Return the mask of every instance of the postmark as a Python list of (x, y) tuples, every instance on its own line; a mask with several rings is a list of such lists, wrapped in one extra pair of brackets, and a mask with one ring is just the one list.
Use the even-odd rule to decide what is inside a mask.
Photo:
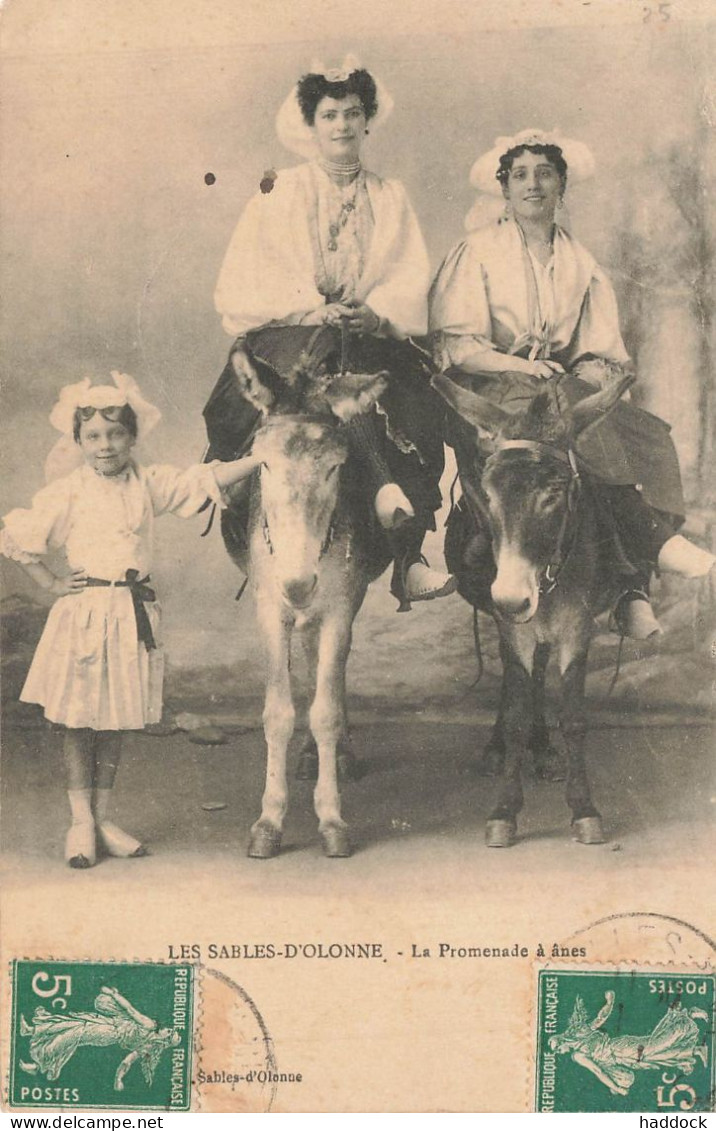
[(12, 1003), (9, 1099), (13, 1107), (187, 1111), (191, 1106), (196, 970), (190, 965), (144, 963), (35, 961), (21, 959), (12, 963)]
[(601, 968), (597, 969), (541, 970), (538, 975), (536, 1070), (534, 1106), (537, 1112), (655, 1112), (662, 1115), (714, 1111), (714, 1014), (716, 978), (713, 974), (668, 968), (666, 972)]
[(683, 969), (712, 970), (716, 959), (716, 943), (703, 929), (672, 915), (652, 912), (635, 911), (610, 914), (575, 932), (568, 941), (587, 945), (590, 956), (598, 955), (600, 961), (616, 963), (637, 962), (642, 966), (656, 967), (665, 964), (675, 964)]
[(301, 1071), (279, 1071), (273, 1039), (257, 1006), (245, 989), (221, 971), (204, 968), (202, 982), (201, 1014), (193, 1083), (195, 1105), (199, 1110), (215, 1112), (267, 1112), (273, 1109), (280, 1086), (300, 1087), (302, 1082)]

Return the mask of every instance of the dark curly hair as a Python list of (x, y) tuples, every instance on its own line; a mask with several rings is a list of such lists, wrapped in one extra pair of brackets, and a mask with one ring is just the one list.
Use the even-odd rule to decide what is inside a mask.
[(527, 151), (536, 154), (543, 154), (559, 175), (561, 179), (563, 192), (566, 187), (568, 167), (563, 155), (562, 149), (558, 145), (537, 143), (535, 144), (521, 144), (510, 149), (500, 157), (500, 162), (496, 177), (504, 189), (508, 182), (509, 175), (515, 159)]
[(104, 419), (122, 424), (127, 430), (134, 440), (138, 436), (138, 423), (136, 413), (130, 405), (125, 404), (120, 406), (112, 406), (102, 409), (95, 409), (90, 406), (75, 408), (73, 420), (73, 436), (75, 441), (79, 443), (82, 422), (89, 420), (98, 412)]
[(364, 69), (352, 71), (345, 80), (331, 82), (322, 74), (309, 73), (301, 77), (297, 85), (297, 96), (302, 115), (307, 125), (314, 126), (317, 106), (324, 97), (328, 97), (339, 100), (351, 95), (358, 95), (367, 121), (373, 118), (377, 112), (378, 108), (376, 84), (369, 72)]

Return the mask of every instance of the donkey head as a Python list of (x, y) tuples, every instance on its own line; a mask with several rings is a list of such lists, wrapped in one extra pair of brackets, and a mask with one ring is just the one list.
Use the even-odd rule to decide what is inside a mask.
[(271, 553), (271, 571), (283, 601), (296, 610), (309, 607), (319, 588), (320, 562), (332, 539), (334, 517), (339, 503), (340, 471), (348, 456), (347, 438), (341, 424), (372, 407), (387, 385), (384, 374), (330, 374), (325, 368), (302, 355), (287, 377), (280, 377), (272, 367), (240, 350), (232, 355), (232, 363), (243, 394), (265, 417), (253, 443), (253, 453), (260, 461), (260, 516), (265, 542)]
[(570, 407), (557, 381), (543, 389), (540, 385), (524, 409), (511, 413), (486, 398), (459, 387), (442, 373), (433, 379), (434, 386), (465, 421), (490, 435), (495, 451), (487, 460), (481, 481), (492, 538), (497, 573), (490, 592), (498, 613), (516, 623), (527, 623), (537, 611), (541, 591), (550, 585), (562, 563), (574, 530), (569, 523), (576, 504), (579, 482), (572, 448), (577, 438), (611, 411), (634, 379), (620, 371), (612, 374), (602, 389)]

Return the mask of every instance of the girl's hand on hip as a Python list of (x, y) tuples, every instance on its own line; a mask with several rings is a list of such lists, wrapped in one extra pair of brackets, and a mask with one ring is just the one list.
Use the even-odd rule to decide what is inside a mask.
[(52, 582), (48, 591), (53, 595), (58, 597), (68, 595), (78, 595), (85, 589), (88, 576), (84, 568), (79, 568), (74, 570), (68, 575), (64, 577), (55, 577)]

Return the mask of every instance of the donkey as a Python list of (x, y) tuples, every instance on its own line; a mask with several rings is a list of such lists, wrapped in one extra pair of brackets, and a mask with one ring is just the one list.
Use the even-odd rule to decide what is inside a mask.
[[(455, 383), (447, 373), (433, 376), (433, 385), (458, 415), (456, 452), (463, 486), (491, 534), (495, 571), (491, 586), (473, 601), (494, 616), (499, 631), (503, 678), (498, 719), (487, 752), (487, 772), (504, 772), (497, 801), (487, 820), (486, 842), (489, 847), (510, 847), (516, 840), (517, 816), (523, 806), (522, 759), (528, 743), (533, 747), (537, 772), (552, 779), (559, 777), (542, 712), (545, 670), (552, 647), (557, 653), (561, 679), (560, 726), (567, 750), (566, 795), (576, 839), (585, 845), (604, 842), (602, 819), (592, 801), (584, 754), (586, 726), (584, 699), (586, 668), (594, 615), (606, 609), (619, 594), (619, 582), (609, 564), (612, 547), (600, 524), (597, 492), (574, 452), (576, 441), (613, 409), (635, 378), (614, 367), (602, 388), (570, 406), (558, 382), (539, 392), (532, 387), (524, 405), (515, 413)], [(492, 454), (483, 462), (476, 427), (491, 438)]]
[(289, 674), (293, 630), (301, 630), (315, 681), (315, 692), (308, 718), (319, 760), (313, 800), (324, 852), (329, 857), (347, 857), (352, 851), (348, 830), (342, 817), (338, 785), (337, 755), (346, 763), (347, 732), (345, 679), (354, 619), (363, 603), (368, 584), (382, 573), (392, 558), (386, 541), (372, 534), (367, 509), (346, 468), (348, 445), (344, 424), (357, 414), (369, 411), (386, 388), (386, 374), (330, 374), (322, 363), (335, 342), (329, 331), (292, 329), (293, 357), (297, 337), (306, 347), (286, 376), (286, 364), (277, 365), (276, 355), (285, 347), (274, 348), (270, 365), (258, 355), (262, 331), (254, 335), (252, 353), (237, 349), (231, 360), (242, 395), (262, 413), (253, 442), (253, 453), (261, 462), (251, 487), (247, 537), (233, 527), (231, 509), (222, 523), (227, 549), (254, 586), (259, 625), (267, 660), (265, 705), (263, 719), (267, 750), (266, 780), (260, 816), (251, 829), (248, 856), (267, 859), (279, 853), (288, 799), (286, 759), (296, 717)]

